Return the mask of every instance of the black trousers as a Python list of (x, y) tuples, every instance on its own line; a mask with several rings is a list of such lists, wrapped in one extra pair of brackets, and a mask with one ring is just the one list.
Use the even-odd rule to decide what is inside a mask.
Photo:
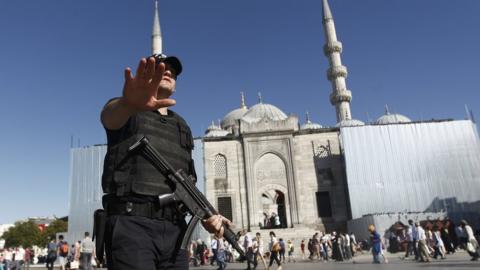
[(178, 237), (183, 237), (181, 227), (186, 224), (176, 224), (168, 220), (160, 220), (137, 216), (125, 216), (115, 215), (107, 218), (105, 237), (105, 244), (108, 269), (113, 270), (135, 270), (140, 269), (145, 270), (176, 269), (181, 270), (188, 269), (188, 256), (186, 251), (178, 249), (177, 241), (181, 241)]
[(276, 262), (278, 266), (281, 266), (281, 262), (278, 257), (278, 252), (275, 252), (271, 251), (269, 266), (270, 267), (272, 266), (274, 261)]

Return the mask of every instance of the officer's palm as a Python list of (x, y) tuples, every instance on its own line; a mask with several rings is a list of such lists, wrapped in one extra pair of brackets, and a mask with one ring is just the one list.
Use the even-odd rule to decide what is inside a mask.
[(136, 72), (135, 77), (132, 76), (132, 72), (128, 67), (125, 71), (125, 82), (123, 92), (123, 97), (127, 105), (136, 111), (143, 111), (154, 110), (165, 107), (171, 106), (175, 104), (175, 100), (168, 98), (157, 98), (158, 88), (162, 79), (165, 69), (165, 65), (162, 63), (156, 66), (154, 58), (149, 58), (148, 61), (143, 58), (140, 62)]

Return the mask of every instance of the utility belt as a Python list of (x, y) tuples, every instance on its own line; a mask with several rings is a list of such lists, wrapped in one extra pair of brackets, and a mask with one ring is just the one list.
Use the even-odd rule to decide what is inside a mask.
[(96, 256), (101, 264), (103, 261), (106, 223), (109, 216), (119, 215), (130, 216), (140, 216), (152, 219), (167, 220), (180, 225), (181, 223), (176, 223), (183, 219), (184, 216), (179, 212), (175, 203), (171, 203), (161, 207), (158, 197), (146, 196), (118, 197), (114, 194), (103, 195), (102, 202), (104, 209), (99, 209), (94, 212), (94, 221), (93, 238), (95, 241)]
[(132, 216), (140, 216), (150, 218), (152, 219), (165, 220), (176, 222), (181, 216), (175, 204), (160, 206), (158, 198), (154, 198), (150, 197), (146, 200), (142, 201), (137, 199), (130, 199), (127, 197), (118, 197), (111, 195), (105, 195), (103, 198), (103, 203), (105, 211), (107, 216), (119, 215)]

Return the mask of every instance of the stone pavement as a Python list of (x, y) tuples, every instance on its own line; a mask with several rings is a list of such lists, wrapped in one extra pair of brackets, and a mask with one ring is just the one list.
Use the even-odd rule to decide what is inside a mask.
[[(282, 266), (283, 270), (337, 270), (366, 270), (375, 269), (398, 270), (416, 269), (433, 270), (467, 270), (480, 269), (480, 261), (471, 262), (467, 253), (463, 252), (457, 252), (456, 254), (450, 255), (444, 260), (433, 260), (429, 263), (421, 263), (415, 262), (410, 259), (404, 260), (400, 257), (400, 253), (394, 254), (386, 254), (389, 261), (389, 264), (371, 264), (372, 260), (370, 254), (365, 254), (355, 257), (353, 261), (347, 262), (331, 262), (305, 261), (293, 263), (287, 263)], [(227, 270), (241, 270), (246, 269), (247, 264), (232, 263), (227, 266)], [(191, 270), (199, 269), (218, 269), (215, 267), (210, 266), (206, 267), (190, 267)], [(258, 270), (264, 270), (263, 266), (259, 265)], [(276, 264), (271, 270), (276, 270)]]
[[(386, 254), (389, 261), (389, 264), (371, 264), (371, 256), (367, 254), (360, 255), (355, 257), (354, 260), (347, 262), (322, 262), (305, 260), (301, 262), (289, 263), (284, 264), (282, 268), (284, 270), (340, 270), (369, 270), (373, 269), (398, 270), (408, 270), (412, 269), (425, 270), (469, 270), (480, 269), (480, 261), (471, 262), (467, 253), (463, 252), (457, 252), (455, 255), (448, 255), (447, 260), (434, 260), (430, 263), (420, 263), (412, 261), (411, 259), (403, 260), (400, 253), (394, 254)], [(227, 270), (245, 270), (248, 265), (240, 263), (232, 263), (227, 265)], [(207, 266), (195, 267), (191, 266), (190, 270), (214, 270), (218, 268), (214, 266)], [(31, 267), (36, 270), (46, 270), (43, 266), (38, 265)], [(263, 266), (259, 266), (256, 270), (264, 270)], [(271, 269), (276, 270), (276, 265)], [(59, 269), (59, 267), (55, 267), (55, 269)]]

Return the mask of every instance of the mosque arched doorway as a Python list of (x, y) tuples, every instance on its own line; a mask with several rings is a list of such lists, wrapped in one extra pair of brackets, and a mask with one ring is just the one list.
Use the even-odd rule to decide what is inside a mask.
[(287, 220), (286, 205), (285, 199), (285, 195), (282, 191), (278, 190), (269, 190), (263, 193), (261, 201), (263, 210), (263, 223), (261, 227), (265, 229), (276, 228), (288, 228)]

